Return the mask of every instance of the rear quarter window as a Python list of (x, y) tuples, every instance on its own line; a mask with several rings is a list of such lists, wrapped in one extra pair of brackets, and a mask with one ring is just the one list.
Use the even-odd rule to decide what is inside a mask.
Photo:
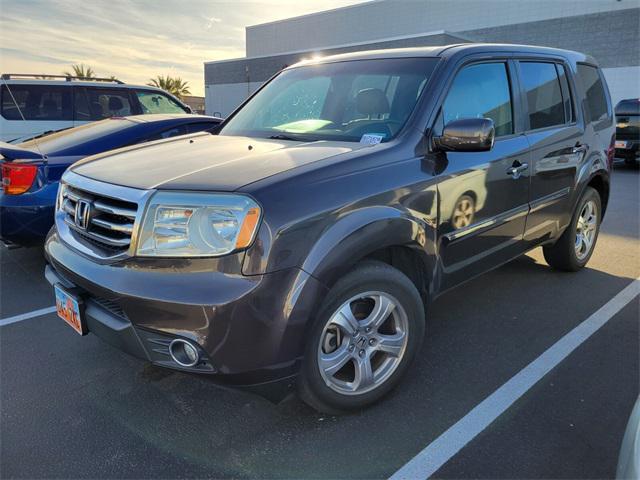
[(607, 97), (603, 81), (597, 67), (585, 64), (578, 64), (577, 67), (578, 76), (583, 88), (587, 119), (588, 122), (596, 122), (608, 117), (608, 113)]
[(23, 120), (36, 121), (73, 121), (72, 89), (67, 87), (40, 85), (14, 85), (3, 85), (1, 92), (1, 112), (3, 117), (8, 120)]

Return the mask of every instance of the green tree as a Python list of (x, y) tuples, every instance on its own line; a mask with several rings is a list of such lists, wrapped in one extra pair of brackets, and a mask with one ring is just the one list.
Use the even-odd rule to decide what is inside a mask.
[(160, 75), (155, 78), (150, 79), (150, 81), (147, 85), (153, 86), (164, 90), (181, 99), (185, 95), (190, 95), (190, 93), (188, 82), (183, 80), (179, 77), (173, 77)]
[(83, 78), (94, 78), (95, 74), (94, 70), (90, 67), (83, 64), (76, 64), (72, 66), (72, 72), (67, 71), (63, 72), (63, 75), (72, 76)]

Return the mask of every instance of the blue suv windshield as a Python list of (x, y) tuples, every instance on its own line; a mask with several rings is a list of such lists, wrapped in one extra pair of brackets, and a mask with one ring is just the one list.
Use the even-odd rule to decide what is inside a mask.
[(309, 141), (316, 140), (360, 141), (364, 138), (374, 138), (374, 143), (387, 141), (397, 135), (410, 116), (438, 60), (434, 58), (397, 58), (348, 61), (307, 65), (285, 70), (255, 95), (248, 103), (226, 122), (219, 134)]

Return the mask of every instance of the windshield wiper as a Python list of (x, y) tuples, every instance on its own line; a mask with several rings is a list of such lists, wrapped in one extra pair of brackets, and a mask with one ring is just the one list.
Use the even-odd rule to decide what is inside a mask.
[(269, 139), (284, 140), (296, 141), (305, 142), (309, 142), (316, 141), (316, 139), (311, 138), (307, 137), (294, 135), (284, 134), (276, 134), (268, 137)]

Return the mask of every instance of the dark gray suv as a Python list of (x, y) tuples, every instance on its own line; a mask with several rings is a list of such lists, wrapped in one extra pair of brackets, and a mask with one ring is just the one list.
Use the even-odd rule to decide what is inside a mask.
[(205, 133), (164, 140), (96, 156), (75, 165), (64, 176), (57, 203), (56, 224), (46, 240), (47, 278), (55, 286), (58, 314), (81, 334), (92, 332), (121, 349), (160, 366), (206, 374), (231, 384), (255, 386), (295, 378), (302, 398), (317, 409), (333, 412), (357, 409), (374, 402), (392, 389), (409, 369), (425, 334), (425, 307), (445, 291), (541, 245), (551, 267), (575, 272), (584, 266), (592, 255), (609, 196), (610, 167), (614, 151), (614, 122), (606, 83), (594, 60), (580, 53), (525, 46), (468, 44), (451, 46), (355, 53), (300, 63), (280, 72), (225, 120), (217, 136)]

